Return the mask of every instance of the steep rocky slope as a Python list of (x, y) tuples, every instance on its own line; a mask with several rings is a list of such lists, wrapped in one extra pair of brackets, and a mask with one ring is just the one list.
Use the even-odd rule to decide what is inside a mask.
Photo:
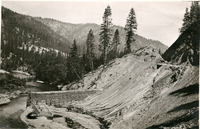
[[(45, 18), (41, 18), (35, 17), (35, 19), (50, 27), (53, 31), (62, 36), (66, 38), (70, 41), (72, 42), (74, 38), (75, 39), (76, 39), (78, 44), (81, 46), (83, 46), (84, 45), (86, 41), (87, 35), (90, 29), (93, 29), (94, 34), (95, 38), (95, 49), (98, 50), (99, 38), (100, 29), (100, 25), (94, 24), (95, 23), (79, 24), (74, 24), (61, 22), (53, 19)], [(136, 50), (142, 47), (150, 45), (158, 51), (160, 48), (160, 50), (163, 54), (164, 52), (168, 47), (161, 43), (161, 42), (149, 39), (147, 39), (141, 36), (137, 35), (135, 35), (136, 42), (132, 46), (132, 50)], [(126, 34), (124, 28), (120, 26), (115, 26), (114, 24), (113, 29), (114, 32), (116, 28), (117, 30), (118, 28), (120, 35), (121, 41), (121, 45), (119, 46), (120, 50), (124, 50), (125, 40), (125, 36)], [(98, 52), (97, 50), (96, 52)]]
[(174, 64), (180, 64), (185, 63), (193, 65), (199, 65), (199, 53), (200, 35), (200, 21), (196, 21), (198, 22), (193, 23), (187, 30), (180, 35), (180, 36), (168, 50), (163, 54), (163, 58), (168, 61)]
[[(119, 59), (114, 60), (107, 68), (105, 68), (102, 73), (102, 68), (96, 71), (94, 75), (88, 74), (85, 78), (85, 86), (88, 88), (99, 88), (101, 91), (85, 99), (85, 101), (79, 102), (74, 105), (88, 111), (92, 112), (97, 116), (105, 118), (105, 119), (113, 124), (109, 125), (111, 129), (126, 129), (161, 128), (169, 127), (170, 128), (174, 127), (197, 128), (198, 126), (198, 99), (199, 81), (198, 83), (199, 75), (199, 68), (195, 66), (174, 65), (164, 64), (158, 68), (155, 62), (160, 60), (160, 56), (155, 56), (155, 58), (147, 58), (152, 56), (152, 50), (150, 54), (133, 55), (131, 54)], [(98, 80), (96, 79), (101, 71), (101, 75)], [(89, 85), (93, 83), (93, 86)], [(145, 60), (146, 58), (150, 60)]]

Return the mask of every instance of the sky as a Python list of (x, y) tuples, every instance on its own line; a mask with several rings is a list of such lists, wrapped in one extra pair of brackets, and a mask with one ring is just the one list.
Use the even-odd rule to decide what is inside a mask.
[(103, 0), (83, 1), (85, 0), (79, 1), (68, 1), (70, 0), (60, 1), (17, 1), (11, 0), (13, 1), (2, 0), (2, 6), (6, 7), (18, 13), (32, 16), (36, 16), (44, 18), (52, 18), (63, 22), (74, 23), (95, 23), (100, 25), (103, 21), (102, 18), (105, 8), (110, 5), (112, 13), (112, 23), (116, 25), (125, 26), (127, 18), (131, 8), (133, 7), (135, 11), (138, 25), (137, 34), (138, 34), (146, 38), (160, 41), (164, 44), (168, 46), (172, 45), (179, 36), (179, 29), (182, 25), (182, 21), (185, 11), (186, 7), (190, 8), (191, 2), (178, 0), (166, 1), (140, 1), (130, 0), (126, 1), (114, 0)]

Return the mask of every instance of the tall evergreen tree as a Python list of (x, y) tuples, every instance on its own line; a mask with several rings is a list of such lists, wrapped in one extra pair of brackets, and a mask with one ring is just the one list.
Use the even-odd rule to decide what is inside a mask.
[(186, 8), (186, 11), (184, 15), (182, 27), (180, 30), (180, 33), (184, 32), (190, 25), (191, 23), (190, 18), (190, 14), (188, 8)]
[(190, 12), (188, 8), (186, 8), (186, 11), (184, 15), (183, 22), (182, 26), (180, 30), (180, 33), (183, 33), (192, 23), (197, 21), (200, 20), (200, 6), (198, 1), (193, 1), (190, 8)]
[(75, 38), (74, 40), (71, 48), (70, 55), (71, 58), (76, 58), (77, 60), (78, 56), (78, 50)]
[(115, 58), (117, 58), (117, 48), (120, 43), (120, 40), (119, 31), (117, 28), (114, 34), (113, 41), (112, 40), (113, 44), (113, 53)]
[(125, 51), (126, 53), (130, 53), (131, 51), (131, 43), (135, 41), (134, 36), (133, 38), (134, 34), (134, 31), (138, 30), (137, 29), (137, 25), (136, 16), (135, 12), (133, 8), (131, 8), (130, 12), (127, 19), (125, 27), (126, 35), (126, 46)]
[(68, 62), (69, 64), (68, 69), (68, 73), (69, 81), (72, 81), (77, 79), (81, 79), (81, 75), (79, 74), (81, 74), (81, 70), (79, 61), (78, 50), (75, 38), (74, 41), (74, 42), (71, 49), (70, 54), (68, 58)]
[(108, 50), (108, 45), (109, 45), (112, 34), (112, 30), (111, 28), (112, 24), (111, 13), (112, 15), (110, 6), (106, 6), (108, 7), (106, 8), (103, 16), (103, 23), (101, 25), (100, 40), (99, 38), (100, 43), (99, 46), (99, 50), (102, 51), (103, 56), (104, 60), (104, 65), (108, 64), (107, 63), (107, 55), (109, 48)]
[(92, 29), (90, 29), (89, 33), (88, 33), (86, 42), (87, 46), (87, 53), (86, 53), (89, 63), (90, 68), (92, 71), (92, 75), (93, 73), (94, 67), (93, 63), (94, 55), (94, 44), (95, 40), (94, 35)]

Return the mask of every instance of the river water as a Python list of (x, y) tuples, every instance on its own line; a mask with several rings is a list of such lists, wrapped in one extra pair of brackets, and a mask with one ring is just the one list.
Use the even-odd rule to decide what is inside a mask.
[[(21, 95), (21, 96), (13, 100), (12, 99), (10, 103), (4, 105), (0, 105), (0, 129), (11, 129), (9, 128), (25, 129), (27, 128), (26, 124), (25, 124), (20, 120), (20, 116), (22, 112), (26, 109), (26, 105), (27, 95)], [(29, 91), (52, 91), (57, 90), (57, 88), (52, 86), (37, 83), (37, 87), (35, 86), (28, 87), (26, 90)]]

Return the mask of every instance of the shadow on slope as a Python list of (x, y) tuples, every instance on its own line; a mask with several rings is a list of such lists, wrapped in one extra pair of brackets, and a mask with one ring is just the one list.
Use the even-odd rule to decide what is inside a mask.
[[(185, 114), (180, 117), (178, 117), (163, 123), (159, 125), (154, 125), (150, 127), (146, 128), (147, 129), (158, 129), (164, 127), (172, 127), (182, 123), (182, 122), (186, 122), (190, 121), (194, 119), (198, 119), (195, 121), (198, 121), (199, 112), (197, 111), (194, 112), (190, 114), (189, 115)], [(198, 124), (199, 123), (193, 123), (195, 124), (191, 127), (189, 128), (195, 129), (199, 129)]]
[(189, 87), (185, 87), (181, 89), (179, 89), (175, 91), (170, 93), (169, 95), (177, 96), (181, 94), (183, 94), (181, 96), (185, 97), (186, 96), (194, 94), (198, 94), (199, 92), (199, 84), (194, 84), (192, 85), (187, 86)]
[(176, 107), (172, 110), (171, 110), (166, 113), (177, 112), (183, 110), (188, 110), (194, 107), (198, 107), (199, 105), (199, 101), (197, 100), (198, 101), (194, 101), (190, 103), (179, 105), (181, 106)]
[[(190, 111), (179, 117), (173, 118), (175, 119), (170, 120), (158, 125), (154, 125), (150, 127), (146, 128), (149, 129), (156, 129), (164, 127), (170, 127), (179, 126), (185, 122), (193, 121), (191, 122), (194, 124), (190, 125), (193, 127), (189, 127), (187, 128), (198, 129), (198, 120), (199, 112), (197, 108), (198, 108), (199, 102), (200, 101), (193, 101), (193, 102), (181, 105), (166, 113), (178, 112), (176, 111), (186, 110), (190, 110)], [(183, 125), (186, 126), (188, 125)], [(195, 106), (195, 110), (194, 108)]]

